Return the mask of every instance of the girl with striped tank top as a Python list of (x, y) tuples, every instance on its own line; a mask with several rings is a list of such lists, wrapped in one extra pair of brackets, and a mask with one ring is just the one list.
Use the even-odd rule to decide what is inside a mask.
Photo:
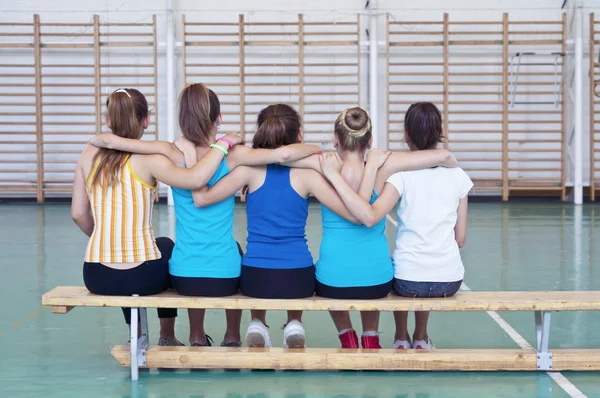
[[(85, 254), (83, 271), (84, 283), (91, 293), (106, 295), (146, 295), (157, 294), (170, 286), (168, 263), (174, 244), (169, 238), (154, 238), (152, 227), (152, 212), (158, 180), (183, 188), (194, 189), (205, 185), (215, 171), (229, 146), (218, 142), (202, 161), (189, 169), (178, 168), (162, 155), (137, 155), (113, 149), (99, 149), (90, 145), (86, 146), (77, 164), (74, 178), (72, 202), (72, 218), (81, 230), (90, 237)], [(108, 97), (106, 104), (108, 111), (105, 121), (115, 136), (140, 140), (149, 123), (148, 107), (146, 99), (137, 89), (118, 89)], [(161, 327), (159, 345), (182, 345), (175, 337), (174, 328), (176, 309), (158, 309)], [(227, 139), (235, 144), (241, 143), (241, 138), (232, 133)], [(130, 309), (123, 308), (126, 322), (130, 322)]]
[[(337, 215), (324, 205), (321, 204), (323, 232), (320, 248), (320, 257), (316, 264), (316, 294), (323, 297), (339, 299), (374, 299), (386, 297), (392, 288), (393, 266), (390, 258), (385, 230), (386, 222), (382, 220), (370, 227), (355, 224)], [(369, 152), (365, 164), (365, 155), (372, 142), (371, 122), (367, 112), (358, 107), (344, 110), (337, 118), (334, 124), (333, 144), (343, 163), (341, 174), (347, 184), (365, 200), (371, 203), (376, 201), (385, 181), (380, 178), (377, 185), (373, 186), (372, 173), (378, 171), (381, 176), (388, 176), (398, 171), (431, 167), (439, 165), (450, 167), (456, 166), (456, 161), (450, 152), (444, 149), (415, 152), (398, 152), (390, 154), (376, 150)], [(330, 311), (343, 348), (359, 348), (358, 338), (347, 311)], [(381, 348), (378, 335), (379, 311), (362, 311), (361, 316), (363, 331), (361, 338), (362, 348)], [(321, 168), (318, 155), (290, 163), (295, 167), (308, 167), (321, 172)]]
[[(246, 213), (248, 233), (246, 253), (243, 258), (240, 284), (242, 293), (251, 297), (275, 299), (285, 299), (309, 297), (313, 295), (315, 287), (313, 259), (308, 249), (305, 233), (309, 202), (309, 195), (313, 195), (333, 211), (348, 219), (353, 219), (334, 190), (321, 175), (313, 170), (270, 164), (266, 166), (239, 167), (211, 188), (201, 190), (201, 205), (208, 206), (230, 196), (243, 187), (248, 186)], [(253, 148), (278, 148), (284, 145), (296, 143), (302, 140), (301, 120), (297, 112), (290, 105), (278, 104), (269, 106), (261, 111), (257, 120), (257, 129), (253, 139)], [(246, 343), (251, 347), (271, 347), (269, 331), (266, 325), (266, 311), (254, 309), (251, 313), (252, 319), (246, 332)], [(305, 347), (305, 333), (301, 321), (302, 311), (287, 311), (288, 318), (284, 330), (284, 346), (294, 348)]]
[[(169, 270), (174, 287), (181, 295), (215, 297), (232, 295), (238, 293), (242, 254), (233, 236), (234, 193), (209, 207), (199, 208), (199, 192), (172, 187), (176, 218), (176, 243), (169, 261)], [(179, 125), (184, 136), (175, 143), (182, 148), (183, 154), (172, 143), (157, 141), (149, 142), (127, 139), (108, 134), (95, 137), (94, 144), (139, 153), (162, 153), (178, 167), (193, 167), (198, 161), (202, 161), (211, 152), (210, 145), (223, 140), (216, 138), (218, 127), (222, 120), (219, 98), (203, 84), (192, 84), (181, 92), (179, 107)], [(240, 165), (261, 165), (298, 159), (320, 152), (320, 147), (313, 145), (294, 144), (274, 149), (249, 148), (240, 145), (230, 149), (228, 155), (222, 159), (207, 185), (211, 187)], [(211, 338), (205, 334), (204, 327), (205, 309), (193, 309), (188, 311), (190, 320), (190, 345), (195, 346), (211, 345)], [(221, 346), (240, 346), (240, 332), (241, 310), (226, 310), (227, 328)]]

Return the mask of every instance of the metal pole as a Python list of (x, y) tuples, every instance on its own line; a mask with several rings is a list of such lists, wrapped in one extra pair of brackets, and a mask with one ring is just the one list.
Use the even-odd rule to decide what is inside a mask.
[(373, 141), (371, 146), (377, 147), (379, 142), (378, 137), (379, 133), (378, 122), (379, 117), (378, 110), (378, 52), (377, 29), (377, 17), (376, 12), (377, 8), (377, 4), (376, 0), (371, 0), (369, 9), (371, 10), (369, 29), (369, 107), (371, 120)]

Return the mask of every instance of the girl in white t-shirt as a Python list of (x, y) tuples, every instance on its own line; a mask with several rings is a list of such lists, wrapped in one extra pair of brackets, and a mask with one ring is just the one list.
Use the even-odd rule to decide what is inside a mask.
[[(393, 259), (395, 270), (393, 288), (396, 294), (406, 297), (431, 298), (452, 296), (459, 290), (464, 274), (459, 248), (464, 245), (466, 237), (468, 194), (474, 184), (462, 169), (437, 167), (420, 170), (398, 172), (389, 177), (379, 198), (371, 205), (360, 197), (345, 181), (340, 175), (341, 163), (335, 154), (321, 156), (321, 164), (324, 174), (336, 189), (351, 213), (367, 226), (375, 225), (389, 213), (397, 203), (398, 229)], [(406, 141), (412, 151), (434, 149), (443, 137), (441, 113), (433, 103), (419, 102), (410, 106), (405, 115), (404, 124)], [(433, 345), (427, 333), (428, 311), (415, 312), (416, 323), (412, 343), (407, 328), (408, 312), (394, 312), (396, 330), (394, 348), (431, 349)], [(379, 152), (380, 165), (384, 162), (388, 154)], [(362, 181), (366, 184), (373, 184), (377, 176), (371, 175), (370, 181)]]

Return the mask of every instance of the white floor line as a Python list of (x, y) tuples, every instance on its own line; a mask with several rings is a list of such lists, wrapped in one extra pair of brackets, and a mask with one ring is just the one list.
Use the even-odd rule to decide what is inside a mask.
[[(487, 313), (509, 336), (521, 349), (534, 349), (512, 326), (495, 311), (487, 311)], [(546, 372), (570, 397), (577, 398), (586, 398), (588, 397), (584, 394), (561, 373), (559, 372)], [(396, 227), (398, 227), (398, 223), (388, 214), (386, 217), (388, 221)], [(467, 291), (472, 290), (463, 282), (461, 289)]]

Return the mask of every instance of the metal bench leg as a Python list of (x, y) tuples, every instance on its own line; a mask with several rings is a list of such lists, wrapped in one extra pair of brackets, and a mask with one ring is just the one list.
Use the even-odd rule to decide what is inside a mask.
[(146, 308), (139, 308), (139, 312), (141, 328), (142, 336), (139, 337), (138, 341), (137, 358), (138, 362), (138, 366), (146, 366), (146, 352), (149, 345), (149, 337), (147, 317), (147, 313)]
[(135, 381), (139, 379), (138, 370), (138, 360), (137, 356), (138, 346), (138, 308), (131, 308), (130, 336), (130, 359), (131, 375), (131, 379)]
[(548, 347), (550, 331), (551, 311), (535, 311), (536, 340), (537, 360), (537, 370), (552, 371), (552, 353), (548, 351)]

